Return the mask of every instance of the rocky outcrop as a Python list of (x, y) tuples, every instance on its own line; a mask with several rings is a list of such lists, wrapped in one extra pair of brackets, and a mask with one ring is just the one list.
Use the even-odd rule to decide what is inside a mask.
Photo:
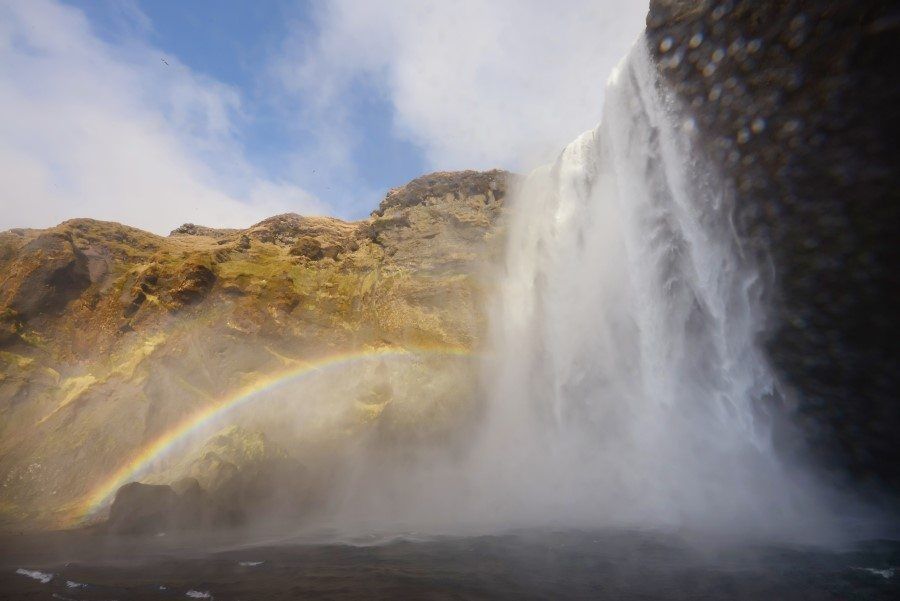
[(897, 360), (898, 255), (894, 235), (900, 209), (898, 126), (900, 91), (897, 81), (900, 18), (893, 3), (874, 0), (854, 2), (758, 2), (750, 0), (652, 0), (647, 21), (647, 40), (663, 77), (674, 87), (691, 116), (690, 129), (697, 131), (710, 161), (720, 164), (734, 182), (733, 223), (747, 250), (755, 252), (761, 265), (772, 267), (773, 291), (769, 356), (783, 379), (796, 394), (797, 416), (819, 457), (862, 480), (881, 480), (900, 492), (900, 445), (896, 444), (900, 413), (896, 397), (900, 376)]
[(14, 266), (15, 272), (7, 274), (0, 288), (0, 298), (4, 298), (6, 309), (26, 321), (48, 315), (57, 315), (72, 300), (78, 297), (92, 283), (89, 260), (84, 250), (77, 247), (69, 236), (55, 232), (38, 236), (24, 245)]
[(312, 494), (307, 469), (284, 450), (271, 442), (264, 434), (233, 425), (211, 437), (199, 450), (168, 471), (176, 479), (170, 484), (152, 484), (133, 482), (124, 485), (116, 493), (104, 528), (114, 534), (142, 535), (213, 528), (242, 526), (253, 520), (290, 517), (296, 519), (309, 509)]
[(121, 487), (116, 493), (109, 512), (109, 517), (104, 526), (107, 532), (120, 535), (155, 535), (172, 531), (198, 530), (210, 526), (213, 522), (211, 514), (211, 505), (207, 494), (195, 479), (185, 478), (171, 485), (157, 485), (132, 482)]
[(318, 260), (324, 258), (325, 254), (322, 247), (321, 243), (315, 238), (307, 236), (301, 236), (293, 246), (290, 251), (291, 255), (305, 257), (312, 260)]
[(510, 174), (504, 171), (494, 170), (486, 172), (471, 171), (455, 172), (438, 172), (422, 176), (401, 187), (395, 188), (389, 191), (377, 210), (373, 212), (373, 216), (384, 216), (389, 209), (396, 208), (400, 209), (429, 202), (429, 199), (442, 199), (449, 195), (459, 199), (474, 197), (483, 197), (485, 202), (501, 201), (506, 193)]
[(207, 266), (200, 264), (188, 264), (178, 275), (178, 281), (171, 291), (171, 295), (177, 304), (182, 306), (196, 303), (206, 297), (212, 288), (217, 278), (214, 272)]
[(167, 530), (173, 526), (180, 508), (180, 496), (168, 485), (151, 485), (133, 482), (122, 486), (117, 492), (113, 501), (107, 526), (109, 531), (118, 534), (154, 534)]
[[(0, 524), (53, 524), (118, 466), (183, 419), (254, 382), (329, 356), (386, 348), (478, 348), (486, 327), (482, 300), (492, 284), (481, 266), (500, 250), (500, 219), (507, 183), (506, 173), (436, 173), (391, 191), (375, 216), (356, 222), (292, 214), (278, 215), (242, 230), (220, 230), (187, 224), (165, 238), (118, 224), (85, 219), (73, 220), (47, 230), (13, 230), (0, 235)], [(382, 419), (432, 433), (446, 426), (446, 415), (464, 415), (470, 377), (443, 378), (459, 361), (402, 361), (403, 369), (374, 364), (350, 371), (339, 389), (321, 391), (316, 397), (337, 407), (315, 423), (324, 446), (378, 429)], [(203, 493), (215, 498), (220, 488), (232, 489), (234, 504), (224, 504), (220, 515), (231, 514), (237, 521), (271, 481), (315, 467), (306, 456), (285, 457), (249, 468), (220, 450), (205, 454), (196, 465), (157, 484), (173, 483), (183, 476), (196, 477)], [(405, 378), (408, 400), (368, 398), (369, 389), (353, 383), (363, 377), (377, 379)], [(406, 416), (415, 410), (432, 424), (416, 424)], [(296, 475), (297, 487), (307, 486), (308, 478)]]
[(244, 524), (247, 520), (277, 513), (282, 516), (286, 514), (301, 515), (308, 507), (312, 493), (307, 469), (286, 451), (275, 444), (262, 433), (237, 426), (232, 426), (213, 436), (196, 453), (174, 468), (172, 472), (198, 484), (208, 495), (204, 522), (215, 526)]
[(191, 223), (186, 223), (171, 231), (169, 235), (174, 236), (184, 235), (189, 236), (205, 236), (215, 238), (223, 238), (231, 236), (239, 230), (232, 229), (222, 229), (212, 228)]

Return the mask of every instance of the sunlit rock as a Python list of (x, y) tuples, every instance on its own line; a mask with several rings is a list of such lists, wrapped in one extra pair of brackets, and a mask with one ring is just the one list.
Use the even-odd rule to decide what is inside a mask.
[[(166, 238), (118, 224), (87, 219), (72, 220), (46, 230), (13, 230), (0, 233), (0, 406), (0, 471), (3, 481), (0, 522), (35, 521), (46, 524), (69, 524), (70, 514), (61, 508), (80, 502), (90, 514), (87, 497), (146, 444), (167, 432), (188, 416), (253, 383), (327, 356), (378, 348), (477, 348), (486, 333), (485, 299), (493, 284), (483, 267), (502, 249), (502, 213), (509, 175), (503, 171), (431, 174), (391, 191), (371, 218), (355, 222), (290, 214), (276, 216), (242, 230), (216, 229), (186, 223)], [(341, 389), (318, 395), (324, 404), (331, 394), (339, 401), (328, 418), (314, 423), (316, 445), (334, 444), (344, 436), (359, 436), (369, 430), (393, 433), (438, 431), (417, 423), (449, 414), (434, 409), (448, 402), (465, 419), (468, 390), (459, 384), (461, 363), (442, 361), (425, 364), (405, 361), (392, 378), (408, 378), (409, 397), (391, 407), (354, 383), (369, 377), (369, 368), (348, 372)], [(231, 477), (231, 460), (210, 461), (209, 472), (197, 480), (208, 495), (213, 493), (205, 477), (216, 472), (223, 481)], [(239, 487), (247, 497), (266, 479), (245, 474)], [(414, 393), (428, 382), (440, 382), (441, 390)], [(441, 430), (453, 421), (440, 417)]]

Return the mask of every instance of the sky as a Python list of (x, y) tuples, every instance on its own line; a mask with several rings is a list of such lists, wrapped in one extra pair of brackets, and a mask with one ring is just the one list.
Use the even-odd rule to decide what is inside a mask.
[(52, 226), (68, 218), (85, 217), (116, 221), (164, 234), (186, 221), (216, 227), (244, 227), (283, 211), (355, 219), (366, 217), (389, 189), (430, 171), (501, 168), (524, 172), (552, 160), (570, 140), (600, 121), (605, 79), (641, 32), (647, 0), (315, 0), (0, 0), (0, 228)]

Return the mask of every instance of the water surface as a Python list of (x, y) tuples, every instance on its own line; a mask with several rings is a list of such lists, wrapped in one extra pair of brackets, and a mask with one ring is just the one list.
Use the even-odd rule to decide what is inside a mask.
[(315, 543), (296, 541), (250, 545), (234, 543), (226, 534), (205, 540), (109, 538), (99, 533), (83, 532), (4, 536), (0, 573), (0, 599), (286, 599), (309, 598), (348, 599), (811, 599), (900, 599), (900, 541), (877, 540), (857, 543), (838, 549), (755, 544), (708, 540), (678, 534), (621, 530), (598, 531), (520, 531), (499, 535), (466, 537), (372, 536), (341, 542)]

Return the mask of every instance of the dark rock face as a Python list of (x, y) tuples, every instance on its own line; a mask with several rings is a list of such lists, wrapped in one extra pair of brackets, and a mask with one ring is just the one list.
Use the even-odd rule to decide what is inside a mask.
[(255, 521), (275, 518), (295, 521), (302, 518), (311, 508), (310, 476), (305, 467), (267, 439), (262, 433), (232, 426), (210, 438), (192, 461), (180, 472), (191, 474), (177, 479), (170, 485), (151, 485), (135, 482), (124, 485), (117, 492), (110, 510), (106, 529), (113, 534), (143, 535), (169, 531), (184, 531), (218, 527), (237, 527)]
[(202, 489), (196, 479), (184, 478), (170, 485), (154, 485), (132, 482), (122, 486), (117, 492), (111, 507), (107, 527), (108, 531), (115, 534), (137, 535), (154, 534), (171, 530), (189, 530), (207, 527), (212, 521), (211, 506), (207, 492)]
[(885, 483), (900, 492), (900, 406), (897, 401), (900, 372), (897, 368), (898, 326), (898, 256), (894, 233), (900, 209), (898, 168), (900, 88), (897, 81), (900, 33), (900, 13), (893, 3), (878, 0), (802, 2), (652, 0), (647, 21), (647, 41), (663, 77), (673, 86), (691, 113), (707, 157), (733, 179), (735, 194), (733, 221), (738, 234), (763, 264), (773, 266), (772, 328), (767, 344), (771, 361), (797, 398), (797, 416), (813, 448), (828, 462), (859, 479)]
[(117, 492), (110, 510), (110, 516), (107, 526), (109, 531), (118, 534), (146, 534), (164, 531), (171, 526), (179, 503), (179, 497), (171, 487), (166, 485), (149, 485), (136, 482), (132, 482), (121, 487)]
[(170, 485), (154, 485), (132, 482), (122, 486), (116, 493), (106, 525), (107, 531), (114, 534), (137, 535), (156, 534), (160, 532), (197, 530), (212, 527), (232, 527), (242, 525), (251, 520), (263, 519), (275, 513), (281, 517), (298, 517), (308, 508), (304, 496), (307, 485), (304, 468), (296, 462), (286, 458), (239, 471), (233, 464), (220, 461), (219, 470), (211, 491), (204, 490), (195, 478), (184, 478)]

